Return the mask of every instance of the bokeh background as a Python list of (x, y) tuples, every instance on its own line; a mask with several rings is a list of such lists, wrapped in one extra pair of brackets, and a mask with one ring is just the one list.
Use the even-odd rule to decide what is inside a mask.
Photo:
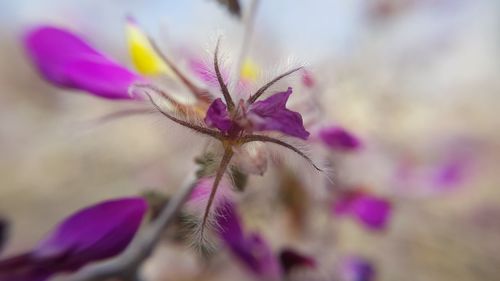
[[(260, 2), (250, 53), (262, 61), (273, 58), (266, 68), (290, 60), (303, 62), (310, 68), (323, 90), (321, 97), (327, 118), (355, 131), (368, 145), (362, 153), (342, 157), (343, 167), (335, 172), (336, 176), (367, 186), (389, 196), (396, 206), (389, 230), (375, 234), (364, 232), (352, 223), (342, 222), (339, 248), (331, 250), (362, 253), (376, 261), (380, 280), (415, 280), (494, 281), (500, 279), (500, 130), (499, 105), (500, 77), (500, 2), (493, 0), (338, 0), (326, 1), (275, 0)], [(179, 48), (186, 47), (196, 51), (211, 48), (216, 37), (223, 33), (228, 55), (240, 44), (243, 26), (214, 1), (204, 0), (175, 1), (169, 0), (100, 0), (72, 1), (58, 0), (28, 1), (2, 0), (0, 4), (0, 215), (11, 221), (10, 240), (2, 254), (14, 253), (30, 247), (59, 220), (74, 210), (102, 199), (139, 193), (147, 189), (174, 192), (190, 169), (192, 160), (201, 144), (157, 117), (135, 117), (102, 124), (94, 120), (126, 106), (70, 91), (54, 88), (40, 78), (27, 61), (21, 45), (23, 32), (32, 25), (50, 23), (77, 30), (101, 50), (127, 65), (132, 65), (125, 46), (124, 25), (126, 15), (133, 15), (149, 33), (163, 43)], [(456, 182), (447, 187), (435, 188), (417, 180), (398, 180), (396, 176), (402, 164), (424, 170), (445, 158), (455, 154), (465, 155), (466, 163)]]

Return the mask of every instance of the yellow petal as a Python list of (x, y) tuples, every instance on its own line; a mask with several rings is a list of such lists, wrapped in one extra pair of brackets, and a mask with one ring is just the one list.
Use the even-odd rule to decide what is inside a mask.
[(161, 74), (170, 74), (171, 72), (170, 68), (162, 61), (150, 43), (147, 36), (142, 31), (132, 19), (128, 19), (126, 27), (126, 34), (129, 52), (133, 63), (138, 72), (145, 75), (155, 76)]
[(250, 81), (255, 81), (259, 75), (260, 69), (256, 63), (251, 60), (247, 58), (243, 63), (241, 70), (240, 75), (243, 80)]

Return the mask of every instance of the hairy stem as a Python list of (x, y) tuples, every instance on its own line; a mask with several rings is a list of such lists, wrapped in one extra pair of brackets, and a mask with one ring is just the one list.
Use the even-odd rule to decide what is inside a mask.
[(202, 235), (207, 221), (210, 210), (214, 200), (215, 196), (216, 193), (221, 180), (228, 166), (233, 155), (233, 151), (231, 146), (227, 145), (225, 148), (224, 154), (222, 158), (216, 173), (216, 175), (213, 183), (212, 188), (207, 204), (204, 214), (201, 227), (201, 231)]
[(222, 135), (217, 131), (190, 123), (186, 121), (177, 118), (164, 111), (163, 110), (154, 100), (149, 93), (146, 92), (146, 94), (153, 105), (159, 112), (169, 119), (183, 126), (193, 130), (199, 133), (200, 133), (213, 137), (217, 139), (222, 139)]
[(228, 89), (221, 74), (219, 67), (218, 55), (220, 42), (220, 38), (217, 42), (217, 43), (214, 55), (214, 67), (218, 82), (222, 93), (229, 111), (232, 112), (233, 108), (234, 110), (235, 105), (231, 97)]
[(262, 94), (264, 94), (267, 89), (280, 80), (289, 75), (303, 68), (304, 67), (299, 67), (288, 71), (278, 76), (264, 85), (253, 94), (248, 100), (249, 103), (251, 104), (255, 102)]
[(148, 38), (152, 47), (161, 59), (173, 72), (181, 81), (191, 92), (195, 96), (199, 99), (209, 103), (214, 99), (207, 90), (203, 90), (198, 87), (187, 78), (187, 76), (182, 73), (176, 66), (160, 49), (156, 42), (150, 38)]
[(92, 120), (90, 122), (99, 124), (104, 123), (105, 123), (118, 119), (131, 116), (139, 115), (143, 115), (156, 113), (156, 110), (154, 110), (149, 107), (150, 108), (141, 108), (127, 109), (114, 112), (105, 115), (97, 118), (98, 119)]
[(164, 91), (161, 89), (153, 85), (149, 84), (135, 84), (133, 87), (140, 89), (150, 90), (155, 92), (162, 96), (162, 97), (170, 103), (179, 111), (186, 116), (189, 111), (189, 110), (186, 105), (184, 105), (180, 103)]
[(248, 135), (244, 137), (243, 138), (243, 143), (247, 143), (256, 141), (273, 143), (284, 147), (291, 150), (299, 155), (303, 158), (307, 160), (315, 169), (321, 172), (323, 172), (323, 170), (318, 167), (313, 161), (313, 160), (300, 150), (292, 145), (278, 139), (262, 135)]

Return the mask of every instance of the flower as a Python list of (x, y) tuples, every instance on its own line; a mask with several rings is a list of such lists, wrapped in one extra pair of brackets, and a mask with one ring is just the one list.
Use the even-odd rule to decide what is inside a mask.
[(147, 203), (142, 197), (131, 197), (105, 201), (83, 209), (68, 217), (31, 250), (25, 253), (0, 261), (0, 281), (21, 280), (25, 281), (38, 280), (45, 280), (55, 273), (76, 271), (88, 263), (108, 258), (117, 255), (126, 248), (139, 228), (143, 217), (147, 210)]
[(60, 28), (48, 26), (41, 26), (28, 32), (24, 39), (24, 46), (28, 55), (34, 63), (42, 76), (50, 82), (57, 86), (72, 89), (83, 90), (91, 93), (97, 96), (110, 99), (134, 99), (129, 94), (129, 87), (133, 84), (139, 82), (144, 81), (142, 77), (120, 65), (95, 49), (83, 39), (76, 35), (70, 32)]
[(311, 257), (301, 254), (293, 249), (287, 248), (282, 249), (278, 257), (273, 251), (261, 235), (257, 233), (244, 233), (241, 221), (234, 205), (231, 201), (225, 200), (218, 205), (216, 213), (216, 220), (218, 227), (218, 235), (236, 258), (251, 272), (263, 280), (282, 280), (283, 274), (290, 274), (293, 269), (303, 267), (314, 268), (316, 264), (315, 260)]
[(228, 247), (234, 256), (249, 270), (264, 280), (279, 280), (282, 273), (278, 260), (265, 240), (257, 233), (244, 234), (238, 215), (233, 204), (229, 201), (226, 201), (217, 208), (217, 222), (219, 235)]
[(306, 140), (310, 134), (304, 129), (302, 118), (299, 113), (290, 110), (286, 108), (286, 103), (292, 92), (292, 88), (290, 86), (286, 92), (279, 92), (262, 101), (255, 102), (247, 107), (243, 102), (240, 102), (241, 107), (236, 110), (236, 116), (232, 117), (223, 101), (219, 98), (214, 101), (209, 108), (206, 116), (204, 120), (207, 125), (218, 129), (223, 133), (232, 136), (237, 136), (241, 134), (245, 126), (249, 132), (256, 131), (278, 131), (288, 135)]
[(164, 61), (159, 56), (154, 49), (146, 35), (141, 31), (136, 22), (132, 17), (127, 17), (126, 34), (129, 52), (133, 63), (138, 72), (147, 76), (155, 76), (163, 74), (172, 75), (172, 71)]
[(332, 208), (333, 213), (340, 216), (347, 215), (353, 216), (367, 228), (373, 230), (381, 230), (386, 228), (392, 209), (391, 203), (387, 200), (356, 189), (355, 191), (351, 191), (345, 192), (333, 203)]
[[(286, 103), (293, 90), (289, 87), (287, 91), (275, 93), (262, 101), (257, 100), (274, 84), (285, 77), (303, 68), (300, 67), (283, 73), (264, 85), (245, 101), (241, 99), (235, 105), (221, 72), (218, 60), (218, 43), (215, 51), (213, 68), (218, 86), (224, 101), (209, 91), (198, 87), (151, 41), (142, 33), (133, 20), (129, 19), (127, 29), (130, 53), (137, 68), (141, 74), (154, 76), (171, 71), (172, 75), (186, 87), (197, 100), (194, 104), (181, 103), (159, 85), (155, 85), (148, 79), (119, 65), (90, 46), (87, 42), (71, 32), (56, 27), (44, 26), (35, 29), (26, 35), (25, 46), (29, 55), (43, 76), (57, 86), (87, 91), (98, 96), (111, 99), (132, 99), (150, 102), (154, 109), (170, 120), (197, 133), (216, 139), (221, 143), (224, 151), (218, 167), (215, 171), (212, 191), (208, 200), (203, 222), (204, 226), (219, 184), (235, 153), (248, 143), (258, 142), (275, 144), (289, 149), (305, 159), (318, 170), (321, 171), (307, 155), (289, 143), (273, 137), (261, 134), (254, 134), (255, 131), (271, 131), (306, 140), (309, 134), (304, 127), (301, 115), (286, 108)], [(168, 108), (159, 104), (159, 99), (169, 104)], [(137, 111), (139, 113), (149, 113), (150, 109)], [(202, 123), (202, 114), (205, 118), (205, 124)]]
[(319, 138), (322, 142), (325, 145), (329, 148), (333, 150), (350, 151), (354, 151), (359, 149), (362, 145), (360, 140), (355, 136), (342, 127), (336, 126), (330, 126), (321, 129), (318, 133)]

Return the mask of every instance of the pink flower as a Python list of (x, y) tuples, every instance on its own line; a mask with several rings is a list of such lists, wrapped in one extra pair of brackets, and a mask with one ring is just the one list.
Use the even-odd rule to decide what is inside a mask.
[(25, 37), (24, 46), (28, 55), (32, 60), (42, 76), (54, 85), (66, 88), (86, 91), (103, 98), (114, 99), (129, 99), (138, 98), (130, 96), (128, 89), (133, 84), (144, 80), (142, 77), (120, 65), (95, 49), (83, 39), (72, 33), (63, 29), (47, 26), (41, 26), (30, 31)]
[(216, 99), (209, 108), (206, 116), (204, 120), (207, 125), (218, 129), (222, 132), (229, 135), (241, 135), (246, 129), (248, 132), (257, 131), (278, 131), (288, 135), (306, 140), (309, 134), (304, 127), (301, 115), (286, 108), (286, 103), (289, 97), (292, 93), (292, 89), (290, 86), (287, 91), (276, 93), (264, 100), (253, 103), (241, 101), (234, 115), (230, 115), (226, 105), (220, 98)]
[(348, 151), (354, 151), (360, 149), (362, 145), (360, 140), (354, 135), (343, 128), (338, 126), (332, 126), (326, 127), (321, 129), (318, 133), (319, 138), (325, 146), (333, 150)]
[(358, 190), (359, 191), (353, 191), (342, 193), (338, 199), (333, 202), (332, 209), (333, 213), (339, 216), (351, 216), (355, 218), (367, 228), (373, 230), (381, 230), (386, 228), (392, 209), (391, 203), (387, 200)]

